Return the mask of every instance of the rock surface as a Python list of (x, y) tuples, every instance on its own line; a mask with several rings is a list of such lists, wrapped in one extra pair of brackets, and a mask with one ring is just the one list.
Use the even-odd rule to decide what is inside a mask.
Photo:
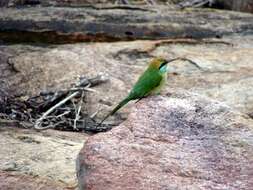
[[(89, 77), (93, 77), (102, 72), (109, 75), (110, 81), (95, 88), (96, 93), (87, 93), (87, 103), (85, 107), (90, 115), (100, 109), (102, 110), (97, 114), (99, 118), (103, 117), (121, 99), (127, 94), (138, 77), (144, 70), (148, 61), (154, 56), (163, 56), (167, 58), (182, 57), (186, 57), (196, 62), (202, 69), (202, 71), (185, 61), (178, 61), (170, 64), (168, 84), (164, 92), (169, 92), (173, 89), (184, 89), (199, 93), (224, 102), (229, 105), (247, 114), (253, 113), (253, 67), (252, 63), (253, 57), (253, 36), (231, 36), (221, 40), (231, 43), (232, 45), (220, 43), (187, 43), (171, 41), (144, 41), (88, 44), (58, 45), (48, 47), (27, 45), (4, 45), (0, 46), (0, 82), (1, 88), (13, 95), (23, 94), (23, 96), (32, 95), (36, 95), (42, 91), (46, 91), (64, 89), (68, 87), (77, 80), (78, 76), (83, 75)], [(125, 108), (118, 113), (126, 113), (131, 106)], [(121, 118), (116, 114), (117, 121)], [(122, 117), (127, 116), (123, 114)]]
[[(36, 5), (45, 6), (81, 6), (89, 4), (89, 5), (100, 4), (125, 4), (126, 1), (122, 0), (1, 0), (0, 5), (0, 7), (3, 6), (13, 7), (22, 5), (24, 6), (28, 6), (28, 5), (32, 6)], [(174, 3), (181, 1), (179, 0), (169, 0), (155, 0), (156, 4), (166, 4), (166, 5)], [(149, 1), (141, 0), (128, 0), (128, 1), (131, 5), (134, 4), (140, 5), (141, 4), (147, 5), (147, 2)]]
[(224, 104), (198, 95), (184, 92), (178, 93), (174, 93), (169, 97), (161, 96), (151, 97), (140, 101), (132, 111), (127, 121), (108, 132), (89, 137), (79, 155), (77, 164), (79, 185), (81, 190), (106, 190), (110, 189), (117, 190), (148, 190), (184, 190), (188, 189), (195, 190), (223, 189), (236, 190), (241, 189), (250, 190), (253, 186), (253, 124), (252, 120), (234, 111)]
[(12, 174), (8, 172), (1, 172), (0, 170), (0, 189), (3, 190), (39, 190), (71, 190), (74, 188), (68, 188), (64, 187), (64, 185), (60, 183), (56, 183), (51, 181), (47, 179), (44, 179), (44, 180), (37, 177), (33, 177), (26, 175), (22, 175)]
[[(203, 94), (222, 101), (244, 113), (253, 114), (253, 68), (252, 64), (253, 56), (253, 34), (252, 15), (247, 14), (210, 10), (198, 10), (173, 11), (169, 8), (157, 7), (110, 6), (102, 7), (87, 6), (80, 8), (71, 8), (61, 7), (55, 8), (32, 7), (23, 9), (0, 9), (0, 42), (41, 42), (45, 44), (19, 45), (0, 45), (0, 103), (6, 95), (20, 96), (24, 99), (31, 95), (36, 95), (42, 91), (57, 90), (69, 87), (81, 75), (92, 78), (102, 71), (110, 76), (111, 81), (95, 88), (96, 93), (88, 93), (85, 108), (88, 114), (92, 114), (102, 108), (98, 114), (99, 118), (108, 113), (112, 106), (127, 94), (129, 90), (152, 57), (160, 55), (169, 58), (181, 56), (194, 60), (203, 70), (202, 72), (187, 62), (175, 62), (170, 65), (169, 82), (164, 92), (169, 92), (173, 89), (185, 89)], [(142, 170), (146, 172), (154, 168), (154, 172), (144, 179), (144, 188), (146, 184), (159, 185), (160, 178), (169, 176), (172, 181), (182, 180), (182, 184), (197, 185), (207, 184), (203, 189), (210, 186), (238, 188), (246, 189), (249, 184), (246, 180), (252, 181), (252, 173), (249, 169), (252, 164), (248, 152), (252, 152), (252, 136), (245, 124), (250, 121), (238, 115), (226, 112), (224, 118), (234, 117), (235, 125), (239, 122), (239, 127), (224, 131), (220, 124), (229, 125), (230, 119), (222, 121), (222, 110), (216, 110), (218, 114), (206, 111), (208, 107), (196, 112), (196, 118), (200, 117), (198, 112), (214, 115), (218, 117), (203, 127), (188, 117), (186, 122), (179, 117), (173, 120), (175, 126), (187, 125), (187, 130), (181, 128), (170, 131), (164, 128), (165, 133), (154, 137), (156, 129), (153, 124), (147, 124), (152, 130), (142, 128), (137, 131), (132, 130), (131, 126), (124, 126), (103, 135), (118, 134), (111, 141), (119, 140), (123, 145), (119, 153), (125, 148), (130, 150), (134, 149), (140, 156), (136, 158), (130, 156), (126, 164), (135, 162), (142, 167), (141, 172), (133, 170), (133, 177), (126, 173), (122, 176), (115, 177), (115, 172), (111, 171), (113, 178), (102, 178), (93, 186), (95, 177), (91, 167), (87, 174), (91, 179), (87, 185), (94, 187), (100, 186), (104, 179), (107, 181), (125, 179), (126, 184), (136, 176), (133, 185), (139, 184), (143, 177)], [(41, 132), (14, 128), (5, 126), (0, 122), (0, 189), (16, 190), (33, 189), (76, 189), (76, 183), (74, 165), (75, 157), (86, 139), (87, 135), (74, 133), (58, 132), (50, 130)], [(87, 41), (108, 41), (142, 39), (159, 39), (167, 37), (193, 38), (210, 37), (222, 37), (226, 43), (215, 42), (208, 43), (183, 39), (155, 41), (146, 41), (61, 45), (50, 45), (45, 43), (61, 43)], [(169, 154), (171, 160), (167, 164), (167, 160), (152, 161), (155, 148), (165, 158)], [(23, 3), (40, 2), (40, 0), (1, 0), (0, 6), (6, 6), (8, 2)], [(119, 164), (123, 158), (129, 157), (127, 149), (121, 158), (112, 163), (122, 169), (129, 166)], [(131, 105), (114, 116), (117, 121), (125, 117)], [(72, 0), (62, 1), (54, 0), (42, 0), (46, 2), (66, 3), (87, 2)], [(142, 157), (147, 155), (151, 155), (148, 167), (142, 165)], [(162, 172), (169, 173), (163, 176), (156, 175), (161, 168), (157, 168), (157, 163), (166, 166)], [(170, 144), (165, 150), (156, 147), (161, 143), (167, 144), (167, 136)], [(208, 155), (202, 160), (198, 160), (198, 150)], [(216, 122), (218, 127), (208, 131), (207, 127)], [(163, 98), (153, 99), (159, 102), (168, 102), (164, 105), (172, 105)], [(80, 171), (80, 181), (89, 179)], [(141, 144), (131, 144), (136, 139), (140, 142), (145, 141), (145, 146)], [(103, 163), (105, 157), (100, 157), (95, 164)], [(185, 162), (180, 163), (176, 162), (184, 157), (189, 156)], [(105, 158), (115, 161), (114, 156), (117, 152)], [(143, 156), (142, 148), (147, 145), (148, 149)], [(219, 181), (226, 175), (230, 177), (224, 182)], [(202, 135), (207, 131), (214, 139)], [(95, 146), (95, 152), (102, 149), (106, 147)], [(187, 97), (180, 97), (184, 103), (188, 101)], [(184, 150), (178, 153), (174, 150), (179, 147)], [(144, 109), (148, 109), (142, 102), (139, 106)], [(194, 139), (199, 132), (202, 139)], [(219, 173), (215, 177), (208, 171)], [(192, 169), (199, 163), (204, 164), (196, 167), (197, 171)], [(148, 132), (142, 138), (142, 130)], [(104, 171), (104, 166), (113, 162), (108, 162), (100, 168)], [(177, 142), (188, 142), (178, 146)], [(234, 186), (230, 184), (232, 178), (235, 182)], [(121, 26), (115, 31), (115, 25)], [(185, 170), (178, 166), (187, 166)], [(143, 119), (149, 120), (144, 114)], [(169, 129), (175, 129), (170, 124)], [(127, 138), (123, 143), (125, 133)], [(198, 144), (204, 140), (204, 145)], [(171, 189), (175, 189), (172, 182)], [(242, 135), (246, 140), (241, 140)], [(125, 144), (130, 140), (130, 145)], [(162, 107), (165, 111), (169, 109)], [(243, 172), (245, 178), (241, 177)]]
[(221, 37), (226, 35), (239, 34), (253, 34), (253, 15), (249, 14), (235, 12), (223, 11), (208, 9), (187, 9), (183, 11), (177, 10), (163, 6), (146, 7), (140, 6), (132, 6), (128, 7), (112, 6), (98, 7), (88, 6), (83, 8), (51, 7), (35, 7), (19, 9), (2, 9), (0, 12), (0, 41), (13, 43), (21, 42), (64, 43), (84, 42), (95, 41), (114, 41), (125, 40), (148, 39), (181, 38), (194, 38)]
[[(155, 2), (155, 5), (170, 5), (170, 6), (184, 2), (184, 4), (191, 3), (192, 3), (192, 0), (157, 0), (153, 1), (141, 0), (130, 0), (126, 1), (122, 0), (1, 0), (0, 3), (0, 7), (10, 7), (31, 6), (36, 6), (36, 5), (49, 7), (47, 6), (54, 6), (59, 7), (61, 6), (80, 7), (87, 5), (114, 5), (126, 5), (126, 2), (129, 2), (128, 6), (131, 5), (149, 5), (154, 6), (154, 4), (150, 4), (150, 2)], [(238, 11), (243, 12), (248, 12), (253, 13), (253, 4), (252, 0), (210, 0), (208, 5), (208, 2), (205, 4), (214, 8)], [(195, 1), (197, 5), (199, 1)]]
[(30, 129), (21, 129), (7, 126), (10, 124), (4, 124), (0, 121), (0, 147), (1, 145), (0, 154), (0, 189), (3, 190), (11, 189), (15, 190), (36, 189), (39, 187), (44, 190), (51, 189), (59, 190), (66, 189), (75, 189), (76, 185), (75, 168), (75, 159), (83, 143), (87, 139), (87, 135), (75, 133), (50, 130), (38, 132)]

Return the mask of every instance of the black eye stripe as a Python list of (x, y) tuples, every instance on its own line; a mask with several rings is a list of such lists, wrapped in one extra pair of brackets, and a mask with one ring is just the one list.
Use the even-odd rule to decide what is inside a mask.
[(162, 61), (164, 62), (159, 66), (159, 70), (160, 69), (169, 62), (165, 61)]

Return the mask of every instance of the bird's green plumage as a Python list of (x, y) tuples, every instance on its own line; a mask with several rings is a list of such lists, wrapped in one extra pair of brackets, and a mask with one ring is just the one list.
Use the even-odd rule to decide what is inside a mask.
[(163, 78), (163, 75), (155, 70), (154, 68), (148, 68), (138, 80), (129, 94), (129, 97), (131, 100), (138, 99), (142, 98), (148, 95), (152, 92), (152, 90), (159, 86)]
[[(133, 87), (128, 96), (124, 99), (100, 122), (100, 124), (106, 119), (110, 116), (112, 115), (130, 101), (140, 99), (151, 94), (154, 94), (159, 93), (163, 85), (165, 84), (167, 76), (167, 72), (166, 67), (167, 61), (164, 59), (160, 58), (156, 58), (151, 62), (149, 66), (146, 70), (139, 78), (135, 85)], [(165, 70), (163, 66), (163, 64), (165, 66)]]

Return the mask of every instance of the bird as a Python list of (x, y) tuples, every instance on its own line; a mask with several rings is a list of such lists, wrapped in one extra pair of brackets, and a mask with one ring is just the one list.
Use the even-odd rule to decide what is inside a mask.
[(139, 78), (128, 95), (123, 100), (119, 102), (117, 106), (102, 119), (98, 126), (102, 124), (109, 116), (111, 116), (124, 106), (130, 101), (135, 100), (137, 100), (137, 102), (143, 98), (148, 96), (151, 95), (155, 95), (159, 94), (162, 89), (165, 85), (167, 80), (167, 74), (168, 70), (167, 65), (168, 63), (177, 59), (179, 58), (169, 60), (169, 61), (164, 58), (160, 57), (155, 57), (149, 64), (149, 65), (142, 75)]

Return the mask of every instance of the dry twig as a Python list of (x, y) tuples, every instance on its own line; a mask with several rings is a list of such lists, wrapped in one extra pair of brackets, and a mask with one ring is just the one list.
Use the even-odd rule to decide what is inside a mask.
[(214, 0), (185, 0), (179, 3), (178, 4), (179, 7), (183, 9), (184, 8), (189, 7), (193, 7), (197, 8), (198, 7), (202, 7), (206, 5), (211, 6), (214, 2)]
[(44, 119), (51, 113), (56, 109), (67, 102), (67, 101), (71, 99), (79, 94), (79, 92), (75, 92), (73, 93), (58, 103), (52, 107), (47, 111), (36, 121), (34, 126), (36, 130), (37, 129), (45, 129), (45, 127), (41, 127), (41, 124)]
[(40, 129), (54, 128), (62, 130), (82, 130), (87, 131), (87, 130), (95, 132), (102, 131), (110, 128), (110, 126), (101, 128), (95, 128), (96, 123), (89, 115), (84, 113), (83, 108), (85, 102), (84, 100), (86, 92), (97, 92), (91, 88), (94, 86), (98, 85), (107, 81), (109, 76), (101, 74), (96, 77), (89, 79), (84, 77), (80, 77), (79, 81), (70, 88), (53, 92), (52, 91), (42, 92), (38, 95), (33, 97), (11, 97), (5, 96), (1, 97), (0, 102), (0, 119), (9, 120), (14, 120), (19, 122), (24, 127), (31, 127), (33, 126), (37, 129), (42, 130)]

